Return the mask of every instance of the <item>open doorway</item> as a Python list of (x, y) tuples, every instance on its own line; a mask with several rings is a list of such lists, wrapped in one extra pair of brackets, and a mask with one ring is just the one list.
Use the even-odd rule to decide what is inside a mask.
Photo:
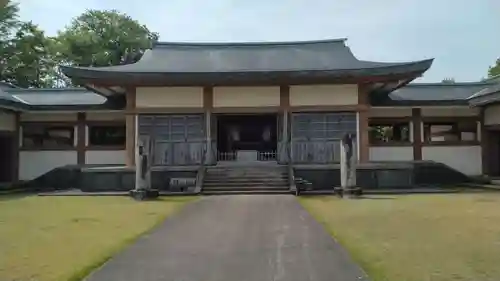
[(12, 133), (6, 132), (0, 132), (0, 183), (6, 183), (14, 181), (14, 172), (13, 174), (14, 169), (13, 165), (16, 165), (13, 163), (14, 157), (14, 137)]
[(217, 116), (217, 147), (219, 154), (217, 159), (222, 161), (226, 160), (233, 161), (237, 158), (238, 152), (255, 153), (255, 160), (263, 161), (276, 159), (277, 139), (277, 114), (258, 114), (236, 115), (222, 114)]
[(496, 177), (500, 177), (500, 130), (488, 130), (486, 137), (488, 137), (487, 144), (488, 154), (487, 159), (487, 163), (488, 167), (487, 168), (489, 176)]

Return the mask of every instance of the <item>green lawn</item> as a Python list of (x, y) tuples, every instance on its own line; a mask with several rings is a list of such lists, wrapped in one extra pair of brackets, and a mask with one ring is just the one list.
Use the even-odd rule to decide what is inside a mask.
[(2, 196), (0, 200), (0, 280), (35, 280), (39, 281), (54, 280), (79, 280), (114, 254), (142, 234), (161, 222), (165, 217), (171, 214), (188, 202), (195, 199), (184, 197), (171, 198), (148, 202), (135, 202), (126, 197), (39, 197), (35, 196), (23, 197), (10, 197)]
[(495, 281), (500, 280), (500, 193), (483, 193), (477, 194), (430, 195), (374, 196), (370, 199), (350, 200), (343, 200), (332, 197), (303, 197), (299, 200), (311, 214), (326, 227), (335, 239), (348, 249), (352, 256), (365, 270), (374, 281), (445, 281), (468, 280)]

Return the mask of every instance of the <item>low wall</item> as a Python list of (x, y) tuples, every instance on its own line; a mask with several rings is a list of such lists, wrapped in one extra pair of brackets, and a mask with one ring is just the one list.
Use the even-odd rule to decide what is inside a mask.
[(55, 168), (67, 165), (77, 164), (77, 152), (72, 150), (73, 151), (20, 151), (19, 156), (19, 179), (24, 181), (27, 180), (31, 180), (44, 174)]
[[(94, 167), (86, 168), (82, 168), (79, 176), (80, 178), (78, 187), (83, 191), (91, 192), (100, 191), (128, 191), (135, 188), (135, 171), (133, 168), (121, 167)], [(171, 189), (170, 184), (170, 180), (173, 178), (196, 178), (198, 169), (198, 167), (187, 167), (182, 169), (174, 169), (154, 168), (152, 172), (152, 176), (151, 180), (152, 188), (167, 191)]]
[[(441, 187), (449, 185), (454, 185), (468, 181), (467, 176), (443, 164), (432, 161), (395, 161), (391, 162), (376, 162), (361, 164), (358, 167), (356, 173), (356, 184), (364, 189), (409, 189), (423, 186), (428, 187)], [(311, 183), (314, 189), (321, 190), (331, 190), (341, 185), (340, 178), (340, 165), (296, 165), (294, 169), (294, 174), (296, 178), (301, 178)]]
[[(397, 164), (386, 163), (382, 164), (368, 164), (363, 167), (358, 167), (356, 174), (356, 181), (357, 185), (365, 189), (406, 189), (414, 187), (413, 176), (413, 166), (410, 164)], [(341, 185), (340, 174), (340, 165), (323, 165), (325, 166), (309, 167), (303, 166), (294, 168), (294, 174), (296, 178), (301, 178), (311, 183), (315, 190), (331, 190)]]
[(422, 160), (430, 160), (442, 163), (451, 167), (469, 176), (478, 175), (482, 174), (482, 157), (481, 148), (478, 144), (477, 146), (424, 146), (422, 149)]

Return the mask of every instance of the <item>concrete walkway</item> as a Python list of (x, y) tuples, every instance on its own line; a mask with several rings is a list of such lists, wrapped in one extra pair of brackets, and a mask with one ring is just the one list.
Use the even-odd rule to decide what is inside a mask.
[(217, 281), (272, 281), (276, 280), (291, 281), (353, 281), (368, 280), (360, 268), (352, 262), (346, 253), (300, 205), (293, 196), (287, 195), (210, 196), (188, 206), (178, 214), (169, 219), (152, 233), (140, 239), (88, 277), (90, 281)]

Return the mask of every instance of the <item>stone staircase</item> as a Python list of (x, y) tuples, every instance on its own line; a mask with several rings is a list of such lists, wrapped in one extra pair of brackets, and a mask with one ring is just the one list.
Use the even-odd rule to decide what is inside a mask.
[(234, 166), (222, 166), (208, 167), (206, 171), (203, 183), (202, 193), (207, 195), (228, 194), (284, 194), (289, 193), (288, 173), (287, 166), (274, 165)]

